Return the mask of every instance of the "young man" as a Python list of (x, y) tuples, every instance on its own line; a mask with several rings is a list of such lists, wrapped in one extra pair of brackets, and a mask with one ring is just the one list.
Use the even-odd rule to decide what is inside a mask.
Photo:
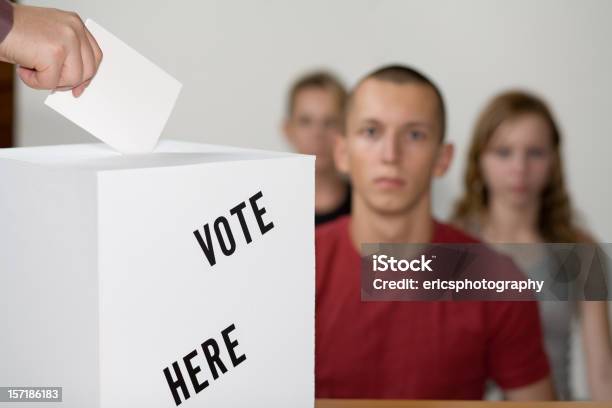
[(346, 91), (338, 79), (326, 72), (314, 72), (297, 80), (290, 90), (288, 97), (287, 115), (284, 121), (283, 130), (288, 140), (298, 153), (316, 155), (315, 192), (315, 221), (317, 225), (331, 220), (350, 212), (350, 190), (349, 185), (335, 167), (333, 157), (333, 147), (335, 139), (342, 130), (342, 121), (346, 98)]
[(335, 158), (340, 170), (349, 173), (353, 185), (351, 214), (318, 228), (316, 233), (317, 297), (316, 322), (316, 397), (321, 398), (475, 399), (482, 399), (487, 378), (496, 381), (510, 400), (554, 399), (547, 360), (543, 347), (536, 303), (516, 301), (413, 302), (360, 302), (360, 243), (478, 242), (464, 233), (433, 220), (431, 208), (431, 183), (433, 178), (444, 174), (452, 158), (452, 145), (444, 143), (445, 111), (441, 94), (431, 81), (413, 69), (401, 66), (390, 66), (378, 70), (365, 77), (354, 89), (348, 102), (345, 135), (337, 139)]

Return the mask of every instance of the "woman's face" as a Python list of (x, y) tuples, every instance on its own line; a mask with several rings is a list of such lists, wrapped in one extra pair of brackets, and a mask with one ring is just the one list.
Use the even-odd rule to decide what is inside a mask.
[(481, 158), (481, 168), (489, 196), (489, 202), (500, 200), (506, 204), (516, 207), (525, 207), (539, 204), (541, 193), (548, 183), (555, 156), (552, 138), (552, 131), (548, 123), (540, 114), (524, 114), (517, 117), (504, 121), (494, 132)]

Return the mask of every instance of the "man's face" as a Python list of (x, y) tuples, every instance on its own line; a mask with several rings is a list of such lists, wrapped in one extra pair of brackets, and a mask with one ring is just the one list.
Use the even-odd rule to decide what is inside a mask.
[(336, 136), (340, 136), (342, 116), (338, 96), (330, 89), (310, 87), (300, 90), (295, 97), (293, 111), (284, 126), (285, 134), (298, 153), (316, 155), (316, 169), (324, 171), (335, 170), (333, 159), (333, 148)]
[(385, 214), (401, 214), (408, 211), (429, 194), (430, 185), (432, 177), (442, 175), (446, 170), (452, 156), (452, 146), (441, 143), (442, 131), (439, 118), (439, 107), (435, 92), (429, 86), (414, 83), (400, 84), (369, 78), (359, 85), (353, 96), (346, 123), (346, 137), (340, 138), (336, 147), (336, 161), (340, 169), (349, 173), (358, 198), (364, 202), (371, 210)]

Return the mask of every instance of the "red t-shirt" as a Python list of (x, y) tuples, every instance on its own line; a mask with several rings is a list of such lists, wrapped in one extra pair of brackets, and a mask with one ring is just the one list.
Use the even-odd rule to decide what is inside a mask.
[[(549, 375), (548, 361), (543, 346), (537, 303), (530, 301), (519, 301), (365, 302), (361, 302), (360, 256), (349, 237), (350, 216), (345, 216), (316, 229), (316, 335), (315, 370), (317, 398), (466, 399), (482, 399), (486, 379), (492, 379), (503, 388), (510, 389), (528, 385)], [(433, 243), (462, 243), (479, 242), (455, 228), (436, 222)]]

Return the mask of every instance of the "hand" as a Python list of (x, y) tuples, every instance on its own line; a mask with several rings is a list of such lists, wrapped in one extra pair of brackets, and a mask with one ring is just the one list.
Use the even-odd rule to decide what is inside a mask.
[(13, 27), (0, 46), (0, 60), (20, 65), (16, 72), (26, 85), (36, 89), (71, 90), (75, 98), (81, 95), (97, 71), (102, 58), (102, 51), (93, 37), (77, 14), (54, 9), (28, 6), (14, 4)]

